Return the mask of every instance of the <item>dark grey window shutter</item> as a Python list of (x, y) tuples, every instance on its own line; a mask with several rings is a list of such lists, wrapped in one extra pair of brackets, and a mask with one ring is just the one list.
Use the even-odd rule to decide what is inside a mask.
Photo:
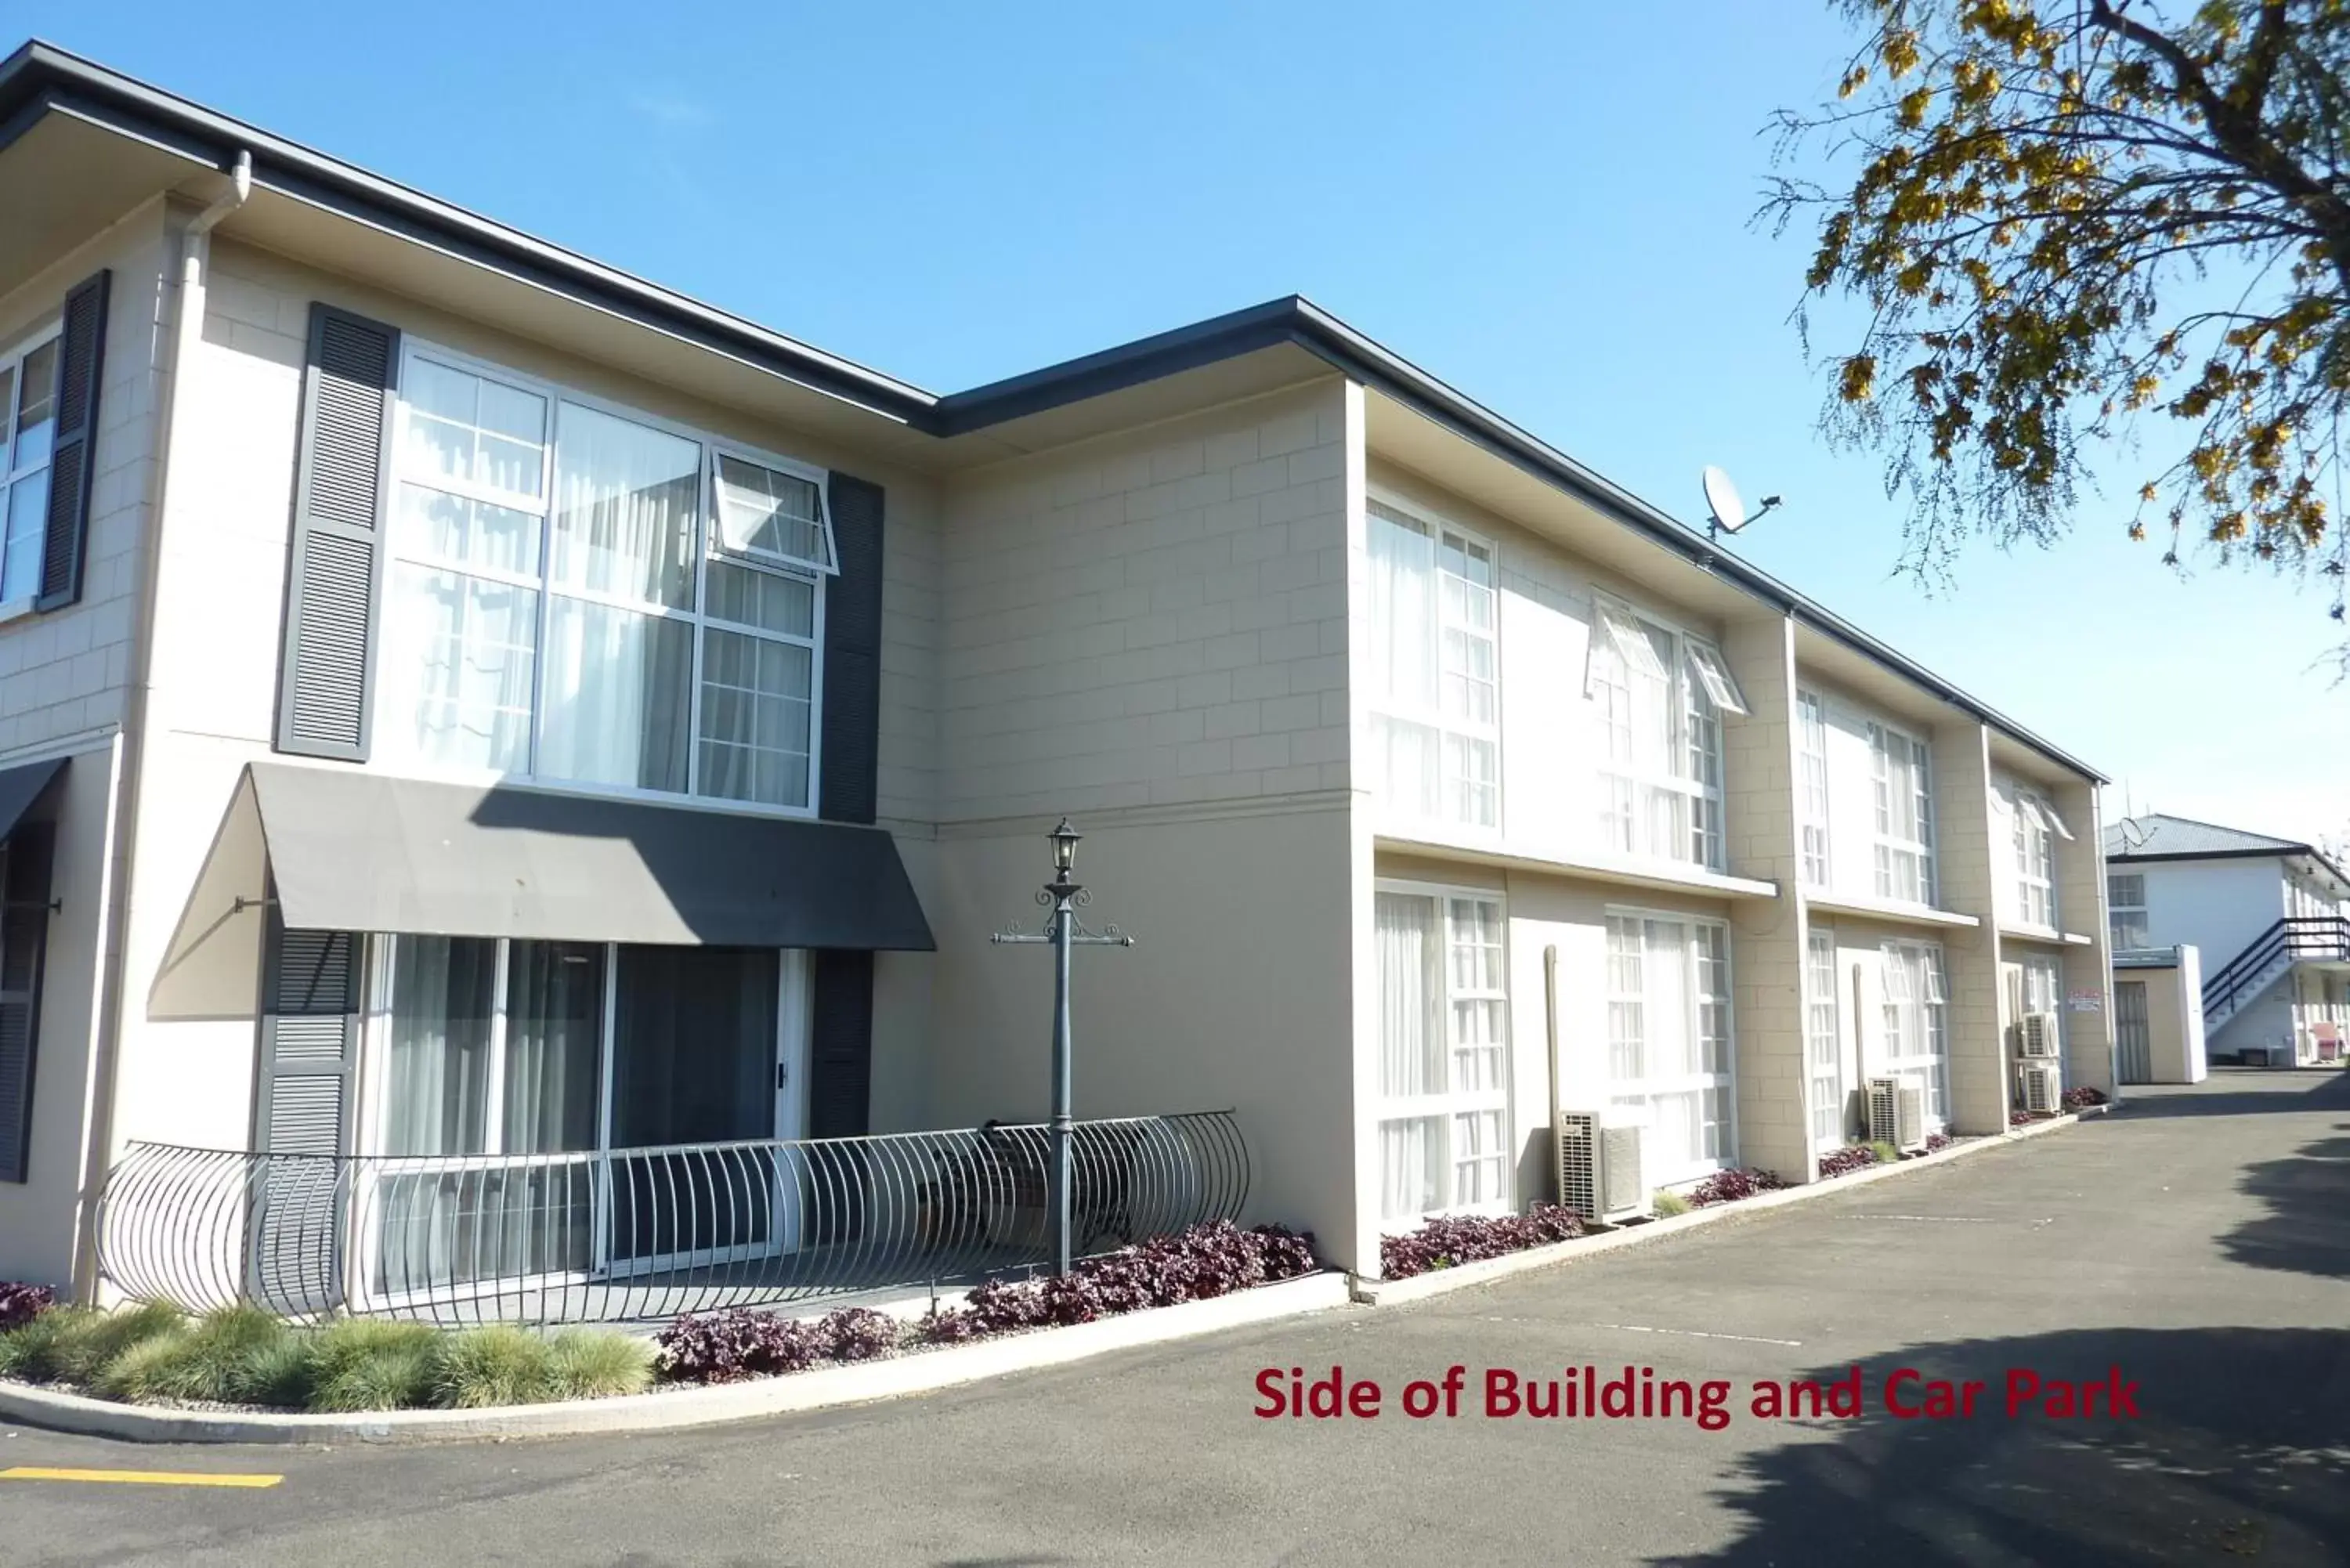
[(827, 493), (840, 570), (826, 589), (819, 814), (825, 819), (870, 824), (877, 816), (881, 640), (884, 491), (870, 483), (836, 472), (830, 478)]
[(91, 495), (96, 477), (96, 454), (110, 274), (103, 270), (75, 287), (67, 296), (59, 350), (56, 425), (37, 609), (45, 612), (78, 602), (81, 592)]
[(823, 950), (814, 951), (809, 1098), (809, 1134), (817, 1138), (860, 1137), (869, 1132), (874, 956), (870, 951)]
[(279, 752), (364, 762), (368, 753), (380, 557), (400, 345), (397, 328), (314, 303), (301, 408), (276, 740)]
[(255, 1147), (265, 1155), (253, 1187), (251, 1283), (259, 1303), (281, 1313), (317, 1313), (341, 1300), (342, 1221), (362, 1017), (363, 938), (359, 933), (286, 930), (272, 908), (265, 957), (255, 1120)]
[(51, 885), (52, 830), (46, 823), (20, 826), (5, 846), (5, 877), (0, 877), (0, 1180), (23, 1183), (27, 1178), (39, 1013)]

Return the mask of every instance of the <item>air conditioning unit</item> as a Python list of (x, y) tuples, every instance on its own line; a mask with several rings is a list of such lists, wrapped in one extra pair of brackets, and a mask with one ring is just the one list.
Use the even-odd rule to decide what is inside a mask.
[(2018, 1055), (2025, 1059), (2054, 1060), (2061, 1055), (2061, 1041), (2059, 1019), (2054, 1012), (2032, 1012), (2024, 1015), (2020, 1022), (2018, 1032)]
[(1867, 1124), (1869, 1141), (1889, 1143), (1903, 1154), (1924, 1150), (1928, 1136), (1925, 1122), (1925, 1095), (1922, 1087), (1908, 1080), (1890, 1076), (1867, 1080)]
[(2033, 1113), (2054, 1113), (2061, 1108), (2061, 1077), (2054, 1064), (2029, 1064), (2022, 1067), (2019, 1075), (2020, 1096), (2022, 1110)]
[(1648, 1196), (1643, 1170), (1639, 1128), (1632, 1125), (1607, 1125), (1597, 1112), (1560, 1112), (1556, 1114), (1555, 1129), (1559, 1202), (1589, 1219), (1610, 1222), (1647, 1213)]

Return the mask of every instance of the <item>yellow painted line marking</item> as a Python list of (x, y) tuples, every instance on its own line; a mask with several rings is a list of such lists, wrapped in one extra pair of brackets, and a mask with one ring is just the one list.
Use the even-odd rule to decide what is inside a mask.
[(278, 1486), (284, 1478), (281, 1474), (174, 1472), (21, 1467), (0, 1469), (0, 1480), (42, 1480), (265, 1489)]

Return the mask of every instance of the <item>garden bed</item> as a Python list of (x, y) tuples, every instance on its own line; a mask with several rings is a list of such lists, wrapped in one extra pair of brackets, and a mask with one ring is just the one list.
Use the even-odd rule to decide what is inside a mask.
[(982, 1283), (959, 1305), (907, 1322), (867, 1308), (847, 1308), (813, 1320), (740, 1309), (677, 1319), (649, 1341), (607, 1329), (567, 1329), (547, 1334), (505, 1324), (447, 1331), (423, 1324), (359, 1317), (302, 1328), (245, 1305), (191, 1317), (165, 1305), (147, 1304), (109, 1312), (52, 1305), (41, 1288), (0, 1286), (0, 1378), (91, 1399), (192, 1412), (322, 1416), (420, 1410), (463, 1411), (621, 1398), (667, 1386), (716, 1384), (865, 1363), (1039, 1329), (1081, 1325), (1148, 1309), (1199, 1303), (1319, 1272), (1310, 1238), (1274, 1226), (1248, 1231), (1219, 1221), (1081, 1262), (1068, 1277)]

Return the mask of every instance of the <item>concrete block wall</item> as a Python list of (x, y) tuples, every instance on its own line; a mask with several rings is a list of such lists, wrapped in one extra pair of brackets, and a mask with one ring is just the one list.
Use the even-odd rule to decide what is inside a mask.
[(1946, 961), (1950, 1026), (1950, 1121), (1958, 1133), (1984, 1134), (2005, 1129), (2011, 1092), (2007, 1048), (2001, 1019), (2000, 951), (1997, 916), (2002, 876), (2012, 876), (2012, 849), (2005, 820), (1991, 810), (1989, 731), (1978, 722), (1954, 718), (1936, 727), (1932, 739), (1938, 875), (1943, 908), (1977, 918), (1977, 927), (1940, 932)]
[(1347, 384), (1334, 377), (1193, 417), (983, 469), (949, 487), (941, 560), (939, 819), (943, 822), (1250, 799), (1347, 788)]
[[(2067, 1087), (2092, 1086), (2112, 1096), (2116, 1088), (2111, 958), (2104, 857), (2101, 791), (2096, 784), (2077, 778), (2054, 787), (2053, 801), (2074, 837), (2056, 842), (2056, 892), (2064, 931), (2090, 937), (2089, 945), (2066, 945), (2062, 961), (2065, 1044), (2064, 1082)], [(2095, 998), (2095, 1008), (2074, 1008), (2074, 998)]]
[(1772, 900), (1737, 900), (1730, 905), (1739, 1160), (1774, 1170), (1790, 1180), (1811, 1180), (1816, 1170), (1810, 1137), (1804, 999), (1804, 917), (1799, 895), (1798, 753), (1793, 622), (1781, 617), (1727, 626), (1722, 640), (1722, 654), (1748, 702), (1748, 716), (1724, 715), (1725, 853), (1731, 874), (1778, 883), (1782, 897)]

